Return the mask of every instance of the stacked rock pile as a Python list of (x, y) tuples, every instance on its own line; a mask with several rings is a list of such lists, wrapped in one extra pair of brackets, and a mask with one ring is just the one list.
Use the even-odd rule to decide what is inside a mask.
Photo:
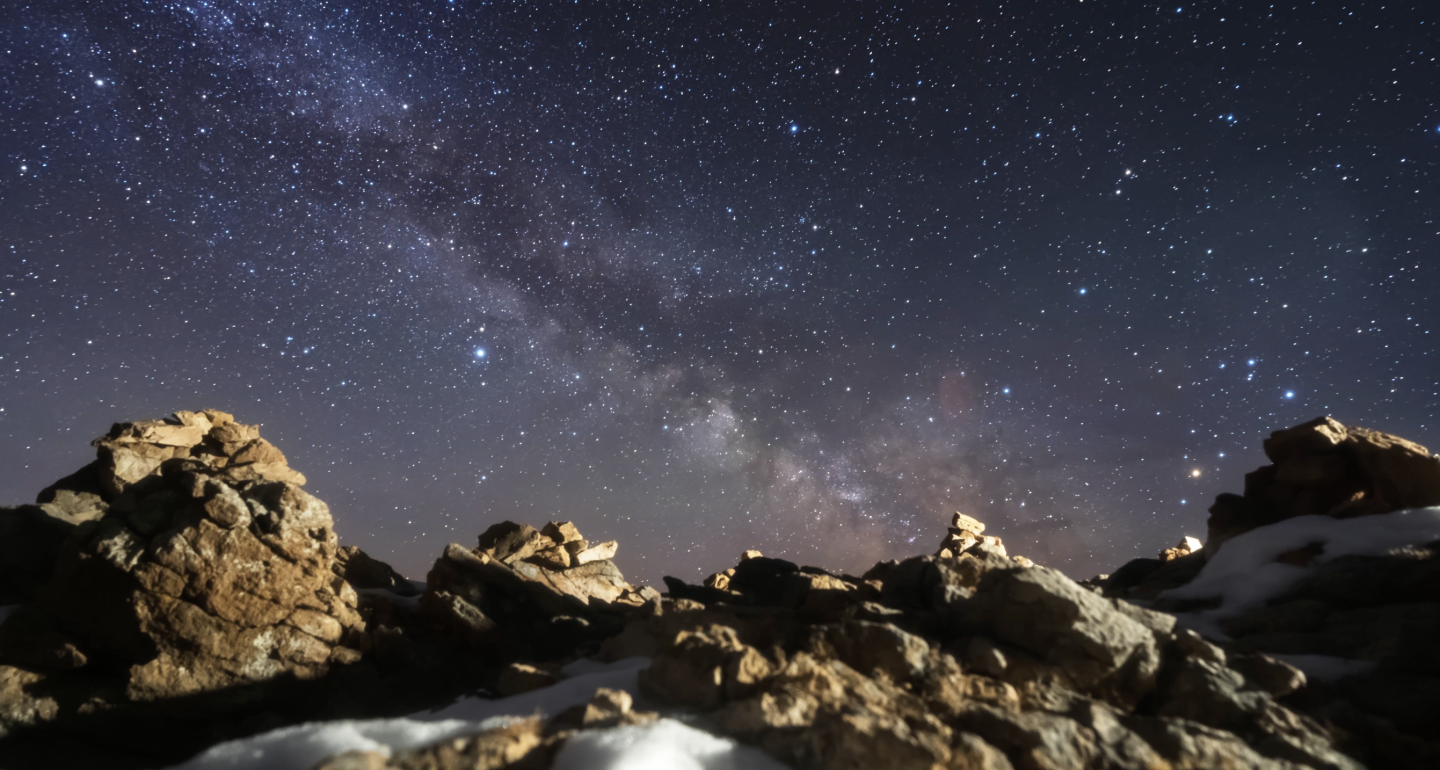
[(423, 614), (432, 623), (487, 659), (496, 663), (520, 659), (541, 660), (572, 654), (617, 632), (627, 613), (661, 598), (657, 590), (630, 586), (612, 560), (618, 548), (615, 540), (591, 545), (571, 522), (550, 522), (542, 529), (506, 521), (492, 526), (479, 537), (478, 547), (471, 549), (452, 543), (431, 568), (420, 604)]

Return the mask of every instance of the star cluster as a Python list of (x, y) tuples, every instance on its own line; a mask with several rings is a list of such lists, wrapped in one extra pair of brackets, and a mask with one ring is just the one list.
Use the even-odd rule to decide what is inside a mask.
[(419, 577), (447, 541), (469, 542), (494, 520), (573, 519), (590, 537), (621, 540), (620, 567), (644, 582), (723, 569), (745, 548), (845, 570), (933, 549), (954, 509), (986, 521), (1014, 551), (1083, 577), (1203, 531), (1206, 504), (1258, 464), (1267, 432), (1324, 414), (1436, 445), (1440, 387), (1435, 349), (1440, 142), (1439, 16), (1423, 4), (1058, 2), (1032, 3), (383, 2), (206, 1), (12, 5), (0, 25), (0, 428), (4, 501), (19, 502), (87, 460), (85, 442), (110, 422), (214, 406), (259, 424), (334, 511), (341, 537)]

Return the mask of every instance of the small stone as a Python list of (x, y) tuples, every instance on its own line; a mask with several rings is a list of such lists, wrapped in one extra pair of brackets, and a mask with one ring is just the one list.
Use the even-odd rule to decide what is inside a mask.
[(751, 549), (743, 552), (740, 558), (741, 562), (747, 561), (751, 559), (759, 558), (763, 558), (762, 551)]
[(969, 667), (981, 673), (994, 678), (999, 678), (1003, 676), (1008, 666), (1008, 660), (1002, 651), (990, 639), (983, 637), (973, 637), (966, 648), (965, 657)]
[(557, 673), (548, 669), (525, 663), (512, 663), (502, 670), (498, 684), (498, 694), (503, 698), (551, 686), (560, 680)]
[(1202, 544), (1199, 539), (1191, 536), (1184, 536), (1178, 545), (1171, 548), (1161, 551), (1159, 555), (1160, 562), (1168, 562), (1191, 554), (1201, 550)]

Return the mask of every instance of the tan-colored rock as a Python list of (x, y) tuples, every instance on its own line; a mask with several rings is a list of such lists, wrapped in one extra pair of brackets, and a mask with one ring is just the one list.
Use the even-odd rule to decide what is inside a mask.
[(978, 520), (959, 512), (955, 512), (949, 527), (953, 530), (962, 530), (971, 532), (977, 535), (983, 535), (986, 527), (983, 523)]
[(556, 683), (560, 678), (556, 670), (523, 663), (512, 663), (502, 670), (498, 684), (498, 693), (502, 698), (547, 687)]
[[(61, 551), (52, 579), (40, 590), (38, 609), (86, 655), (94, 653), (131, 663), (126, 696), (137, 701), (168, 699), (264, 682), (286, 675), (307, 680), (324, 674), (341, 641), (363, 629), (353, 590), (332, 572), (338, 550), (328, 507), (293, 484), (258, 477), (237, 484), (199, 462), (187, 458), (156, 473), (129, 480), (104, 516)], [(182, 445), (158, 445), (157, 440), (179, 442), (183, 432), (187, 442), (213, 421), (208, 415), (190, 413), (162, 422), (120, 424), (96, 444), (113, 458), (136, 457), (157, 447), (186, 450)], [(105, 466), (106, 479), (119, 480), (118, 465)]]
[(1217, 552), (1228, 539), (1258, 527), (1296, 516), (1321, 515), (1344, 518), (1384, 514), (1392, 511), (1440, 504), (1440, 458), (1431, 455), (1425, 447), (1399, 437), (1364, 428), (1343, 425), (1327, 416), (1273, 434), (1265, 443), (1266, 454), (1276, 463), (1246, 474), (1244, 497), (1222, 493), (1211, 508), (1207, 523), (1206, 558)]
[(236, 465), (254, 463), (269, 465), (286, 465), (286, 459), (282, 452), (263, 438), (257, 438), (242, 447), (230, 457), (230, 463)]
[(315, 765), (311, 770), (384, 770), (390, 766), (387, 754), (378, 751), (364, 750), (351, 750), (328, 758)]
[(719, 573), (715, 573), (707, 577), (703, 582), (704, 587), (713, 588), (719, 590), (727, 590), (730, 578), (735, 573), (733, 568)]
[(750, 549), (743, 552), (740, 559), (742, 562), (757, 558), (763, 558), (763, 554), (758, 550)]
[(1159, 559), (1163, 562), (1168, 562), (1191, 554), (1200, 551), (1203, 546), (1200, 540), (1191, 536), (1185, 536), (1176, 546), (1162, 550), (1159, 554)]
[(53, 695), (43, 693), (45, 676), (35, 671), (8, 665), (0, 665), (0, 740), (12, 733), (53, 720), (60, 712), (60, 705)]
[(532, 563), (548, 569), (557, 571), (567, 569), (572, 565), (572, 557), (569, 551), (561, 544), (553, 547), (538, 551), (526, 560)]
[(573, 522), (557, 522), (551, 521), (540, 531), (545, 535), (560, 545), (576, 541), (580, 541), (584, 539)]
[(1271, 461), (1278, 464), (1292, 457), (1320, 454), (1337, 448), (1349, 436), (1346, 427), (1330, 417), (1322, 417), (1289, 429), (1274, 432), (1263, 443), (1264, 452)]
[(608, 541), (590, 547), (573, 555), (573, 563), (578, 566), (600, 561), (613, 559), (618, 549), (618, 541)]
[(1425, 447), (1399, 437), (1362, 428), (1349, 428), (1348, 435), (1350, 440), (1347, 444), (1373, 488), (1377, 497), (1384, 501), (1394, 509), (1404, 509), (1440, 505), (1440, 459), (1430, 454)]
[(381, 765), (374, 765), (373, 752), (347, 752), (323, 761), (314, 770), (481, 770), (542, 770), (549, 766), (552, 747), (562, 736), (545, 736), (543, 723), (537, 717), (471, 735), (453, 738), (420, 748), (397, 751)]

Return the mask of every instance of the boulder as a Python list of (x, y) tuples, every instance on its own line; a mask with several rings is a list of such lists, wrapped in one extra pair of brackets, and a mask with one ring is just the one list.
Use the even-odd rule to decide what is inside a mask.
[[(0, 635), (0, 653), (7, 661), (59, 669), (84, 668), (98, 658), (123, 671), (124, 697), (132, 702), (157, 702), (209, 694), (213, 704), (224, 704), (227, 691), (283, 679), (312, 679), (325, 675), (336, 660), (353, 660), (357, 653), (349, 647), (363, 630), (354, 590), (333, 572), (338, 549), (328, 508), (288, 479), (302, 478), (285, 468), (277, 450), (250, 462), (232, 457), (239, 450), (255, 451), (259, 432), (220, 412), (180, 413), (170, 419), (118, 424), (97, 442), (98, 463), (41, 493), (46, 506), (86, 505), (99, 515), (76, 525), (66, 522), (49, 526), (68, 533), (32, 606), (8, 622)], [(231, 471), (259, 462), (268, 466), (239, 480)], [(221, 439), (242, 436), (244, 443)]]
[(1124, 706), (1132, 706), (1153, 689), (1160, 664), (1157, 636), (1168, 635), (1175, 619), (1095, 595), (1057, 572), (1039, 568), (996, 571), (986, 575), (971, 602), (971, 623), (977, 623), (986, 635), (1021, 648), (1057, 668), (1077, 692), (1091, 694)]
[(332, 571), (337, 548), (328, 507), (289, 482), (242, 482), (238, 488), (198, 465), (181, 463), (141, 486), (131, 485), (132, 500), (116, 505), (83, 536), (66, 544), (52, 579), (40, 592), (38, 608), (83, 649), (129, 662), (127, 694), (131, 700), (158, 700), (215, 691), (286, 677), (309, 679), (323, 675), (362, 627), (355, 591)]
[(1440, 504), (1440, 459), (1418, 444), (1399, 437), (1360, 427), (1346, 426), (1327, 416), (1276, 433), (1264, 441), (1264, 450), (1273, 463), (1246, 475), (1244, 496), (1221, 495), (1210, 510), (1205, 553), (1213, 554), (1229, 539), (1251, 529), (1295, 516), (1318, 515), (1348, 518)]

